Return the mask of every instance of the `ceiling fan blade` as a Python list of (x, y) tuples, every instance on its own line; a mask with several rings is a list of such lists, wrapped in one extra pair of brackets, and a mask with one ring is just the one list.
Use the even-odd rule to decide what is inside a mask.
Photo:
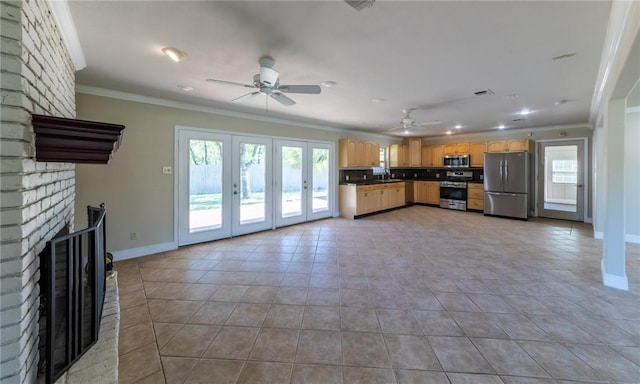
[(270, 96), (276, 100), (277, 101), (286, 106), (291, 106), (296, 104), (295, 101), (294, 101), (285, 95), (279, 92), (273, 92)]
[(241, 96), (232, 100), (232, 102), (236, 102), (244, 100), (257, 95), (261, 93), (258, 91), (255, 92), (249, 93)]
[(438, 125), (442, 123), (440, 120), (432, 120), (434, 121), (421, 122), (417, 123), (418, 126), (423, 127), (435, 125)]
[(214, 79), (206, 79), (207, 82), (212, 82), (224, 84), (233, 85), (251, 88), (255, 88), (255, 86), (253, 85), (245, 84), (234, 82), (227, 81)]
[(279, 91), (287, 93), (313, 94), (321, 94), (321, 87), (317, 85), (280, 85), (278, 88)]

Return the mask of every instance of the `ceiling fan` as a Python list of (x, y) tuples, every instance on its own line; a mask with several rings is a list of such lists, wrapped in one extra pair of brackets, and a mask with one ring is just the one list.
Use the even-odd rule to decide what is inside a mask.
[(401, 119), (398, 125), (390, 129), (389, 131), (403, 130), (406, 133), (412, 129), (413, 129), (435, 125), (441, 124), (441, 120), (437, 120), (422, 122), (417, 122), (410, 116), (411, 112), (415, 110), (415, 108), (402, 109), (404, 115)]
[(210, 82), (233, 85), (249, 88), (254, 88), (258, 90), (241, 96), (232, 100), (234, 102), (241, 101), (255, 96), (259, 94), (269, 96), (284, 105), (289, 106), (296, 105), (295, 101), (283, 94), (284, 93), (315, 94), (321, 94), (321, 89), (319, 85), (281, 85), (279, 82), (279, 73), (273, 67), (275, 60), (270, 57), (266, 56), (259, 59), (260, 69), (260, 73), (253, 75), (253, 84), (245, 84), (223, 80), (211, 79), (205, 79)]

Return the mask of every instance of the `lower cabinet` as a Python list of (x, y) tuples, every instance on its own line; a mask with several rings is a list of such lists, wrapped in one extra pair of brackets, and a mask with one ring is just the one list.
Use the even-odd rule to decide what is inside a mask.
[(474, 210), (479, 210), (484, 211), (484, 191), (482, 183), (468, 183), (467, 186), (467, 209)]
[(397, 183), (379, 184), (358, 186), (352, 185), (340, 185), (339, 190), (339, 202), (340, 216), (348, 218), (393, 208), (400, 207), (405, 205), (405, 186), (403, 181)]
[(417, 203), (439, 205), (440, 201), (440, 182), (436, 181), (414, 181), (414, 201)]

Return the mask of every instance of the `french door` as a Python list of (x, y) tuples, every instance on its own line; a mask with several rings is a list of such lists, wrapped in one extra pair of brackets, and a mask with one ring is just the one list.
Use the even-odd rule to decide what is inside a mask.
[(332, 145), (323, 143), (283, 140), (276, 140), (276, 227), (285, 226), (322, 218), (331, 217), (333, 204), (330, 191), (334, 190), (332, 172)]
[(538, 150), (538, 216), (577, 221), (584, 221), (584, 141), (578, 140), (564, 141), (540, 142)]
[(328, 143), (311, 143), (295, 141), (277, 140), (267, 137), (233, 135), (202, 130), (178, 129), (176, 137), (177, 179), (177, 241), (179, 246), (220, 239), (332, 216), (333, 202), (331, 191), (335, 190), (333, 171), (333, 146)]
[(178, 177), (178, 245), (184, 245), (224, 238), (231, 236), (231, 213), (232, 209), (231, 200), (231, 147), (232, 141), (230, 135), (196, 131), (180, 130), (177, 137)]

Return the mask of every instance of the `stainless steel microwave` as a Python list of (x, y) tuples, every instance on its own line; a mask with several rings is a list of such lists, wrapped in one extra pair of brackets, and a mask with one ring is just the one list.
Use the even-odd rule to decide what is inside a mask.
[(445, 155), (443, 161), (443, 168), (470, 168), (470, 155)]

